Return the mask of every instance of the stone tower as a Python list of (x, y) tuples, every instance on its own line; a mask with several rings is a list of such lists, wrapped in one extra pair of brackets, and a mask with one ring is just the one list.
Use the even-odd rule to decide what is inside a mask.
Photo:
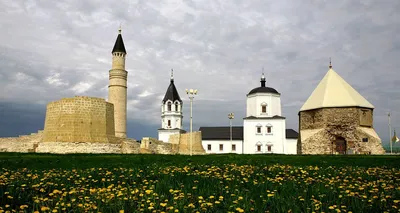
[(169, 136), (175, 134), (183, 133), (185, 132), (182, 128), (182, 121), (183, 117), (182, 110), (183, 103), (179, 96), (178, 92), (174, 84), (173, 71), (171, 69), (171, 75), (170, 84), (168, 88), (162, 101), (161, 110), (161, 127), (158, 131), (160, 141), (169, 142)]
[(299, 111), (299, 135), (297, 147), (297, 154), (368, 154), (384, 154), (384, 150), (380, 138), (373, 128), (373, 114), (374, 106), (363, 97), (351, 86), (332, 69), (332, 65), (330, 63), (329, 70)]
[(108, 101), (114, 105), (115, 134), (116, 137), (126, 138), (126, 131), (127, 109), (127, 79), (128, 73), (125, 69), (125, 62), (126, 52), (124, 44), (121, 33), (121, 29), (119, 29), (119, 33), (112, 51), (112, 68), (109, 72), (109, 86)]

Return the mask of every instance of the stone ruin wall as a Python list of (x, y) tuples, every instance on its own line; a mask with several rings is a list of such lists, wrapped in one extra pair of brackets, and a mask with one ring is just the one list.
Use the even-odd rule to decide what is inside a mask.
[[(385, 152), (381, 144), (381, 140), (373, 128), (373, 110), (371, 109), (352, 107), (347, 108), (325, 108), (299, 112), (299, 125), (298, 154), (332, 154), (332, 150), (336, 149), (335, 144), (332, 145), (332, 141), (336, 141), (336, 138), (341, 137), (345, 139), (347, 143), (347, 147), (358, 153), (384, 154)], [(368, 142), (362, 142), (362, 138), (368, 138)]]
[(104, 153), (127, 154), (136, 154), (140, 153), (140, 144), (136, 141), (132, 139), (127, 139), (117, 138), (115, 143), (102, 143), (98, 142), (94, 143), (88, 142), (43, 142), (44, 131), (39, 129), (38, 133), (33, 133), (30, 135), (22, 135), (18, 137), (14, 137), (0, 138), (0, 152), (8, 152), (31, 153), (47, 153), (62, 154), (85, 153), (95, 153), (99, 154)]
[(101, 98), (80, 96), (76, 96), (73, 98), (64, 98), (58, 101), (50, 102), (47, 106), (43, 142), (95, 142), (102, 143), (115, 142), (114, 112), (114, 108), (113, 104), (107, 102)]
[(190, 154), (190, 148), (191, 134), (192, 136), (192, 154), (200, 155), (201, 154), (206, 154), (206, 152), (203, 147), (202, 144), (202, 135), (200, 131), (196, 132), (170, 135), (169, 139), (169, 143), (178, 145), (178, 150), (177, 150), (179, 154)]
[[(41, 130), (37, 133), (33, 133), (30, 135), (22, 135), (18, 137), (0, 138), (0, 152), (40, 153), (68, 154), (79, 153), (84, 153), (99, 154), (103, 153), (126, 154), (152, 153), (157, 154), (183, 154), (185, 155), (190, 154), (190, 133), (171, 135), (170, 138), (171, 143), (166, 143), (153, 138), (146, 137), (142, 139), (141, 143), (129, 138), (116, 138), (115, 143), (87, 142), (43, 142), (44, 132), (45, 131)], [(201, 144), (201, 132), (193, 132), (193, 154), (197, 155), (206, 153)]]
[(193, 147), (192, 154), (198, 155), (202, 154), (206, 154), (206, 153), (202, 145), (202, 137), (201, 132), (197, 132), (176, 134), (170, 135), (168, 144), (153, 138), (143, 138), (141, 142), (141, 152), (144, 153), (167, 154), (179, 154), (186, 155), (190, 154), (190, 137), (192, 133)]

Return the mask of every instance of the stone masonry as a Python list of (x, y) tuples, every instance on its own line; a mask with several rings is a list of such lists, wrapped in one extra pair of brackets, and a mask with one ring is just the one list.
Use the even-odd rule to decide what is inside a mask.
[(337, 152), (335, 140), (344, 139), (345, 141), (347, 151), (356, 154), (384, 154), (385, 152), (382, 146), (381, 140), (373, 128), (373, 110), (371, 109), (355, 107), (344, 107), (340, 108), (324, 108), (299, 112), (299, 130), (298, 147), (297, 145), (298, 154), (336, 154)]
[(128, 73), (125, 69), (125, 54), (117, 52), (113, 53), (112, 68), (109, 72), (109, 85), (108, 102), (114, 104), (115, 131), (116, 136), (118, 137), (127, 138), (126, 131), (127, 109), (127, 79)]
[(50, 102), (47, 106), (44, 130), (43, 142), (96, 142), (103, 143), (114, 142), (115, 140), (113, 104), (107, 102), (101, 98), (78, 96), (73, 97), (75, 98), (64, 98), (58, 101)]
[[(186, 155), (190, 154), (190, 137), (191, 133), (185, 133), (183, 134), (178, 134), (170, 135), (169, 143), (165, 143), (156, 139), (152, 138), (143, 138), (141, 142), (141, 153), (168, 154), (179, 154)], [(192, 132), (193, 138), (193, 149), (192, 155), (199, 155), (206, 154), (201, 142), (201, 132)]]

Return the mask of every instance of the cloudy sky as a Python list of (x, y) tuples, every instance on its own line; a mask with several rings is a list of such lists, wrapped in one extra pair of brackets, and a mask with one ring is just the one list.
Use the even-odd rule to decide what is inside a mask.
[(128, 54), (126, 64), (128, 72), (128, 137), (139, 139), (144, 136), (157, 137), (157, 130), (160, 126), (160, 103), (169, 84), (170, 68), (174, 69), (175, 83), (184, 102), (184, 127), (189, 130), (189, 103), (184, 88), (194, 88), (200, 91), (194, 100), (193, 115), (194, 127), (229, 125), (227, 114), (233, 111), (236, 115), (233, 125), (242, 125), (245, 109), (246, 94), (254, 87), (258, 87), (262, 67), (264, 67), (268, 86), (275, 88), (282, 94), (283, 115), (287, 117), (287, 127), (297, 129), (299, 109), (328, 70), (329, 58), (331, 56), (334, 69), (349, 83), (376, 107), (374, 114), (374, 125), (382, 140), (388, 140), (388, 111), (392, 112), (392, 125), (400, 130), (400, 95), (399, 91), (400, 43), (400, 1), (394, 0), (278, 0), (127, 0), (123, 1), (69, 0), (57, 1), (35, 0), (0, 0), (0, 136), (14, 136), (43, 130), (46, 102), (79, 95), (107, 98), (108, 71), (111, 67), (111, 52), (121, 23), (123, 37)]

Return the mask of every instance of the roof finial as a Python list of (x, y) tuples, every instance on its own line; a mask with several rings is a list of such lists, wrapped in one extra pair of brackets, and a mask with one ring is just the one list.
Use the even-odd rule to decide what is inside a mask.
[(171, 81), (173, 81), (173, 69), (171, 69)]
[(261, 87), (265, 87), (265, 82), (266, 82), (264, 74), (264, 67), (262, 67), (262, 72), (261, 81), (260, 81), (261, 83)]
[(330, 59), (330, 63), (329, 68), (332, 69), (331, 56)]
[(120, 26), (118, 31), (120, 35), (122, 30), (121, 27), (122, 24), (120, 22)]

